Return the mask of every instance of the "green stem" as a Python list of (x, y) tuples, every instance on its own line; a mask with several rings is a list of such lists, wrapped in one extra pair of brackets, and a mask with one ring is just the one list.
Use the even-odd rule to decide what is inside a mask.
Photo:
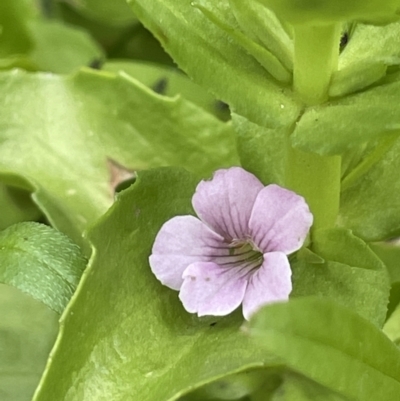
[[(314, 154), (303, 152), (293, 148), (289, 143), (288, 162), (286, 170), (286, 182), (288, 187), (305, 197), (314, 216), (313, 230), (331, 227), (335, 225), (339, 209), (340, 191), (341, 157), (325, 157)], [(332, 72), (337, 69), (340, 37), (340, 26), (336, 25), (314, 27), (295, 27), (295, 34), (294, 90), (307, 106), (320, 104), (326, 101), (328, 97), (328, 90)]]
[(320, 104), (328, 99), (328, 89), (332, 73), (337, 69), (339, 53), (340, 36), (341, 32), (340, 25), (334, 24), (332, 25), (320, 26), (316, 27), (302, 26), (295, 28), (295, 37), (294, 42), (295, 46), (294, 53), (295, 60), (294, 67), (294, 88), (305, 104), (310, 105)]
[(329, 157), (324, 157), (314, 154), (302, 152), (289, 146), (288, 163), (286, 171), (286, 183), (289, 188), (303, 196), (306, 199), (314, 218), (313, 230), (332, 227), (334, 226), (336, 221), (339, 210), (340, 192), (340, 178), (341, 156)]

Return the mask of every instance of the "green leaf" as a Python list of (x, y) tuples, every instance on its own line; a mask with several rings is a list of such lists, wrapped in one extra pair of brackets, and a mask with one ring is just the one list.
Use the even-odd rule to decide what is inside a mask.
[(400, 189), (400, 181), (398, 172), (400, 168), (400, 160), (398, 156), (400, 151), (400, 139), (397, 139), (389, 148), (385, 150), (378, 161), (362, 174), (356, 176), (349, 186), (345, 188), (341, 195), (339, 224), (353, 230), (356, 235), (367, 241), (381, 241), (392, 237), (400, 233), (400, 200), (398, 196)]
[(330, 96), (342, 96), (355, 91), (363, 89), (380, 79), (386, 74), (386, 67), (400, 64), (400, 50), (398, 44), (398, 38), (400, 34), (400, 24), (398, 22), (383, 26), (377, 26), (357, 24), (351, 34), (348, 42), (339, 59), (339, 70), (333, 74), (329, 92)]
[(252, 393), (249, 401), (273, 401), (275, 394), (279, 393), (279, 387), (282, 385), (283, 379), (282, 377), (286, 370), (282, 367), (276, 368), (270, 368), (264, 371), (266, 375), (264, 384), (257, 390)]
[(269, 377), (268, 371), (264, 369), (255, 369), (253, 370), (244, 372), (228, 376), (204, 386), (188, 395), (188, 400), (193, 401), (220, 400), (241, 400), (245, 397), (257, 391), (259, 391), (265, 382), (270, 379)]
[(317, 401), (344, 401), (349, 400), (340, 395), (304, 377), (292, 372), (287, 372), (284, 376), (284, 382), (276, 392), (272, 400), (273, 401)]
[(341, 97), (366, 88), (385, 76), (387, 71), (387, 67), (384, 63), (376, 62), (366, 62), (359, 64), (353, 65), (347, 68), (340, 70), (333, 74), (329, 90), (329, 96), (334, 97)]
[[(23, 1), (15, 2), (7, 6), (8, 0), (5, 5), (0, 6), (0, 27), (2, 28), (0, 36), (0, 56), (6, 57), (0, 60), (0, 69), (23, 68), (29, 70), (40, 70), (58, 73), (68, 73), (82, 66), (88, 65), (94, 59), (102, 58), (103, 52), (97, 44), (84, 30), (61, 23), (55, 20), (42, 19), (33, 12), (28, 5), (29, 1), (25, 1), (27, 6), (23, 6)], [(6, 7), (5, 16), (1, 15), (2, 7)], [(2, 27), (2, 17), (8, 19)]]
[(250, 322), (249, 332), (256, 344), (264, 349), (267, 354), (273, 354), (294, 370), (322, 385), (354, 401), (377, 400), (396, 400), (400, 391), (400, 352), (396, 347), (380, 330), (351, 310), (326, 299), (311, 297), (291, 301), (285, 304), (277, 304), (264, 307)]
[(181, 95), (185, 99), (199, 106), (210, 113), (214, 114), (223, 120), (229, 120), (229, 109), (216, 100), (206, 91), (201, 87), (193, 82), (179, 70), (153, 63), (137, 61), (108, 61), (102, 68), (103, 70), (118, 73), (123, 71), (161, 95), (172, 97), (177, 95)]
[(0, 59), (0, 70), (9, 70), (17, 68), (23, 69), (29, 71), (36, 71), (38, 67), (37, 66), (27, 55), (15, 55), (17, 56), (12, 56), (5, 58)]
[(92, 17), (110, 24), (123, 25), (130, 23), (135, 20), (135, 16), (125, 0), (100, 0), (102, 1), (94, 0), (71, 0), (70, 3), (80, 11)]
[(317, 153), (321, 155), (330, 155), (341, 154), (364, 143), (381, 136), (391, 134), (400, 129), (400, 108), (398, 100), (400, 89), (400, 81), (394, 81), (357, 94), (351, 95), (335, 101), (331, 101), (321, 106), (311, 107), (307, 109), (297, 124), (292, 137), (293, 146), (307, 152)]
[(38, 69), (63, 74), (68, 73), (82, 66), (88, 65), (93, 59), (102, 58), (103, 52), (88, 34), (82, 30), (65, 25), (58, 22), (48, 21), (34, 20), (29, 23), (31, 38), (33, 42), (33, 48), (29, 55), (31, 61), (37, 65)]
[(291, 128), (271, 129), (259, 126), (236, 114), (232, 114), (233, 127), (237, 133), (238, 151), (243, 168), (255, 174), (265, 185), (273, 183), (284, 185), (285, 171), (287, 160), (288, 133)]
[(370, 21), (368, 22), (383, 23), (398, 19), (400, 11), (399, 12), (400, 5), (398, 0), (352, 0), (351, 2), (344, 0), (317, 0), (252, 0), (260, 3), (270, 8), (281, 18), (295, 24), (320, 25), (324, 23), (330, 23), (355, 20)]
[(399, 137), (400, 131), (397, 131), (391, 135), (387, 135), (382, 138), (367, 143), (345, 153), (342, 157), (342, 172), (341, 191), (343, 192), (350, 188), (370, 170), (373, 166), (384, 158), (386, 154), (395, 144)]
[[(267, 127), (274, 128), (287, 125), (294, 122), (300, 113), (301, 105), (293, 96), (290, 90), (279, 86), (268, 75), (259, 63), (240, 46), (233, 41), (227, 34), (208, 19), (187, 0), (136, 0), (129, 2), (137, 16), (157, 38), (178, 64), (194, 80), (211, 91), (216, 97), (229, 104), (234, 112), (247, 118), (251, 121)], [(164, 16), (161, 20), (158, 15)]]
[(313, 237), (312, 248), (315, 253), (324, 259), (325, 263), (314, 263), (300, 256), (292, 261), (293, 280), (293, 289), (291, 297), (315, 295), (328, 298), (350, 308), (378, 326), (382, 327), (386, 317), (390, 288), (388, 275), (383, 263), (362, 240), (354, 236), (349, 230), (341, 229), (317, 230)]
[(31, 48), (31, 40), (27, 26), (27, 22), (32, 14), (32, 10), (26, 1), (2, 0), (0, 3), (0, 57), (5, 57), (25, 53)]
[(3, 181), (14, 185), (18, 176), (25, 178), (25, 189), (34, 189), (34, 200), (56, 228), (66, 233), (82, 247), (88, 244), (81, 239), (82, 232), (105, 212), (114, 201), (114, 189), (119, 182), (131, 176), (135, 171), (155, 166), (172, 165), (181, 165), (205, 177), (218, 168), (238, 164), (235, 140), (232, 128), (193, 104), (179, 97), (171, 98), (159, 96), (128, 76), (87, 70), (69, 77), (44, 74), (29, 74), (18, 72), (0, 74), (0, 88), (3, 95), (0, 100), (0, 175)]
[(385, 264), (387, 268), (389, 275), (391, 283), (390, 301), (388, 307), (388, 315), (389, 317), (400, 303), (400, 248), (399, 244), (395, 243), (384, 243), (371, 243), (370, 246), (371, 248), (379, 257)]
[(370, 62), (382, 62), (389, 66), (400, 64), (400, 50), (398, 46), (398, 36), (400, 33), (400, 22), (396, 22), (391, 24), (381, 26), (377, 26), (361, 24), (357, 24), (351, 33), (349, 40), (344, 50), (340, 55), (339, 62), (339, 71), (357, 65)]
[(1, 256), (0, 271), (0, 282), (11, 285), (30, 295), (34, 298), (42, 302), (57, 313), (62, 313), (74, 292), (86, 265), (86, 260), (82, 255), (79, 247), (63, 234), (47, 226), (31, 222), (26, 222), (11, 226), (0, 233), (0, 252)]
[(397, 346), (400, 346), (400, 307), (398, 306), (391, 315), (383, 328), (383, 332), (387, 335), (390, 340), (394, 342)]
[(121, 400), (172, 401), (204, 384), (227, 375), (266, 365), (275, 365), (275, 360), (268, 357), (259, 358), (259, 352), (239, 330), (243, 320), (240, 311), (224, 318), (205, 317), (200, 319), (186, 312), (178, 298), (178, 293), (161, 285), (151, 272), (148, 261), (154, 239), (162, 224), (172, 216), (192, 214), (191, 199), (198, 181), (185, 170), (174, 168), (164, 168), (140, 173), (135, 184), (119, 195), (115, 204), (91, 231), (89, 236), (95, 251), (84, 279), (73, 300), (62, 317), (60, 337), (50, 365), (36, 394), (35, 401), (51, 401), (70, 398), (76, 401), (92, 399), (98, 401)]
[(34, 204), (28, 192), (17, 188), (8, 187), (4, 185), (0, 184), (0, 210), (2, 211), (0, 215), (0, 230), (2, 230), (13, 224), (25, 221), (37, 221), (41, 215), (39, 210)]
[[(113, 4), (123, 3), (123, 6), (128, 8), (128, 13), (125, 13), (124, 18), (121, 22), (116, 22), (108, 18), (100, 19), (92, 13), (84, 8), (72, 4), (72, 1), (64, 2), (51, 0), (44, 3), (42, 1), (43, 14), (63, 22), (67, 25), (77, 27), (87, 32), (105, 51), (108, 57), (117, 58), (142, 58), (141, 50), (147, 46), (146, 53), (151, 57), (157, 55), (154, 53), (162, 54), (163, 59), (169, 59), (161, 49), (156, 41), (147, 30), (144, 36), (145, 31), (142, 27), (129, 8), (124, 0), (116, 0)], [(105, 0), (95, 3), (100, 7), (104, 7)], [(144, 47), (138, 48), (139, 36), (143, 39), (140, 44)]]
[(284, 67), (276, 56), (261, 44), (254, 41), (238, 29), (238, 23), (231, 9), (231, 6), (229, 0), (221, 0), (217, 3), (206, 0), (198, 0), (191, 4), (200, 9), (206, 18), (207, 18), (225, 32), (235, 41), (237, 45), (242, 47), (250, 54), (277, 80), (283, 83), (289, 83), (291, 80), (291, 73)]
[(229, 4), (236, 19), (244, 33), (255, 41), (271, 51), (282, 63), (289, 71), (293, 71), (293, 58), (294, 48), (292, 40), (279, 20), (273, 12), (267, 8), (256, 2), (244, 2), (240, 0), (229, 0)]
[(0, 285), (0, 400), (5, 401), (26, 401), (30, 400), (43, 372), (47, 358), (58, 331), (58, 315), (44, 305), (14, 288), (6, 285)]

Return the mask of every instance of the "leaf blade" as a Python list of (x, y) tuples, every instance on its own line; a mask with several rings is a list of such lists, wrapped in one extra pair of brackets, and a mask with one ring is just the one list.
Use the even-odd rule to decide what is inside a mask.
[(0, 87), (4, 94), (0, 102), (0, 145), (0, 176), (9, 178), (7, 183), (20, 186), (21, 176), (28, 182), (28, 188), (34, 191), (33, 198), (55, 227), (69, 235), (77, 243), (87, 248), (87, 242), (82, 239), (82, 233), (102, 215), (114, 201), (115, 168), (133, 174), (136, 170), (165, 165), (182, 165), (200, 175), (206, 176), (219, 167), (238, 164), (232, 128), (200, 108), (180, 97), (168, 98), (156, 94), (129, 76), (86, 70), (67, 77), (45, 74), (29, 74), (22, 72), (0, 74)]
[[(148, 264), (148, 258), (156, 233), (164, 222), (173, 216), (193, 213), (190, 200), (198, 180), (184, 170), (175, 168), (164, 168), (140, 173), (134, 185), (120, 194), (117, 201), (108, 213), (92, 230), (90, 235), (95, 251), (80, 287), (62, 318), (60, 336), (46, 373), (36, 393), (35, 401), (60, 399), (77, 401), (92, 398), (97, 400), (130, 401), (141, 399), (148, 401), (172, 401), (204, 384), (227, 375), (266, 365), (274, 366), (276, 362), (274, 358), (259, 359), (258, 352), (239, 331), (243, 319), (239, 311), (225, 318), (209, 318), (200, 319), (184, 311), (176, 292), (162, 286), (154, 277)], [(74, 340), (75, 336), (83, 339), (78, 345)], [(92, 370), (94, 362), (98, 368)], [(214, 364), (216, 357), (220, 363)]]
[[(191, 6), (191, 2), (186, 0), (136, 0), (129, 3), (138, 17), (157, 38), (178, 64), (188, 75), (202, 86), (207, 87), (216, 97), (229, 104), (235, 112), (261, 125), (274, 128), (289, 124), (295, 121), (301, 109), (301, 105), (287, 88), (278, 86), (273, 80), (269, 79), (261, 65), (243, 49), (232, 42), (226, 34), (203, 16), (200, 11)], [(162, 21), (157, 17), (158, 13), (163, 15)], [(241, 85), (233, 85), (232, 82), (239, 82)], [(185, 36), (185, 43), (180, 39)]]
[(0, 252), (1, 256), (0, 273), (0, 282), (11, 285), (30, 295), (34, 298), (42, 302), (60, 315), (65, 308), (76, 288), (86, 264), (86, 260), (82, 255), (80, 249), (66, 236), (49, 227), (36, 223), (28, 223), (20, 223), (9, 227), (0, 233)]
[(400, 125), (399, 110), (397, 99), (400, 91), (400, 81), (396, 80), (373, 88), (366, 91), (348, 96), (337, 100), (331, 101), (325, 105), (308, 108), (303, 115), (297, 125), (291, 138), (293, 146), (307, 152), (317, 153), (321, 155), (334, 155), (341, 154), (371, 140), (391, 134), (399, 129)]
[(290, 367), (321, 384), (353, 400), (380, 399), (396, 399), (400, 385), (400, 357), (399, 350), (382, 332), (348, 309), (330, 301), (311, 297), (292, 301), (287, 304), (277, 304), (264, 308), (250, 323), (250, 334), (260, 346), (284, 360)]

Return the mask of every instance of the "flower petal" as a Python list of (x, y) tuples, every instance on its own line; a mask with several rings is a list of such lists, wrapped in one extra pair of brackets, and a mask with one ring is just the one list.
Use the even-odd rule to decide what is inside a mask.
[(264, 255), (264, 262), (260, 268), (254, 272), (248, 280), (248, 284), (243, 302), (243, 314), (246, 320), (249, 320), (250, 316), (261, 307), (272, 302), (283, 301), (287, 300), (292, 289), (290, 264), (286, 255), (280, 252), (272, 252)]
[(274, 251), (284, 252), (285, 254), (289, 254), (297, 250), (302, 246), (313, 221), (313, 217), (304, 198), (289, 190), (280, 187), (276, 185), (269, 185), (260, 191), (255, 202), (249, 223), (251, 238), (257, 247), (264, 253)]
[(246, 290), (248, 275), (241, 273), (240, 269), (236, 269), (222, 268), (217, 264), (210, 262), (201, 263), (192, 263), (185, 271), (183, 275), (184, 281), (180, 291), (179, 296), (185, 309), (191, 313), (196, 313), (200, 316), (210, 315), (217, 316), (223, 316), (232, 312), (241, 304)]
[(219, 170), (215, 172), (213, 178), (209, 181), (201, 181), (198, 185), (195, 193), (192, 199), (192, 203), (198, 217), (227, 240), (238, 239), (244, 239), (249, 234), (248, 229), (248, 224), (255, 199), (264, 186), (254, 175), (238, 167)]
[(179, 290), (183, 282), (182, 276), (185, 269), (192, 263), (209, 260), (211, 255), (217, 256), (221, 253), (226, 253), (226, 245), (223, 244), (223, 238), (214, 232), (198, 219), (192, 216), (177, 216), (168, 221), (163, 225), (158, 233), (153, 246), (152, 253), (149, 260), (152, 271), (161, 283), (175, 290)]

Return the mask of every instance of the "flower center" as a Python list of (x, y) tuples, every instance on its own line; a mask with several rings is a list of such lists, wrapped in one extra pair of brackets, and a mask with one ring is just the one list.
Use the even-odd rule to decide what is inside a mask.
[(220, 255), (212, 257), (212, 261), (218, 264), (219, 266), (227, 268), (237, 268), (246, 273), (259, 268), (263, 262), (263, 255), (250, 239), (248, 240), (234, 240), (225, 248), (223, 250)]

